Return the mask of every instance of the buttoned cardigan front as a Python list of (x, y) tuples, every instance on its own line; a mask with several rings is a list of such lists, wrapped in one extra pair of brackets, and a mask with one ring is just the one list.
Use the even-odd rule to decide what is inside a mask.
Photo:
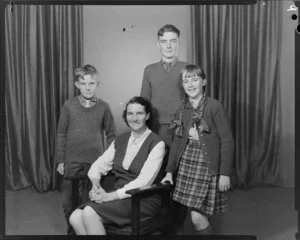
[[(221, 103), (215, 99), (208, 97), (206, 106), (204, 110), (203, 117), (209, 127), (209, 131), (200, 131), (198, 128), (198, 133), (204, 158), (208, 165), (210, 175), (220, 174), (221, 175), (231, 175), (234, 150), (234, 142), (228, 117)], [(194, 110), (189, 101), (185, 105), (182, 116), (183, 130), (183, 134), (181, 137), (174, 133), (174, 138), (171, 146), (166, 172), (173, 173), (177, 171), (178, 165), (181, 157), (188, 142), (189, 130), (192, 126), (193, 122), (192, 115), (193, 117)], [(198, 113), (200, 112), (199, 106), (195, 111)]]

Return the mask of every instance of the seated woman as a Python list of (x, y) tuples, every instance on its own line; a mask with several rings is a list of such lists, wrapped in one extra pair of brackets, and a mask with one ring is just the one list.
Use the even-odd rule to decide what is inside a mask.
[[(132, 131), (120, 135), (109, 147), (91, 166), (88, 176), (92, 183), (92, 188), (89, 194), (90, 201), (78, 207), (71, 215), (69, 221), (77, 235), (106, 235), (105, 224), (112, 224), (122, 226), (131, 224), (131, 204), (130, 195), (124, 193), (128, 190), (146, 186), (158, 181), (157, 177), (165, 154), (165, 144), (160, 137), (151, 131), (148, 127), (151, 121), (151, 105), (148, 101), (141, 97), (133, 97), (127, 104), (123, 114), (123, 119)], [(140, 213), (142, 218), (148, 218), (154, 216), (160, 210), (160, 197), (158, 196), (152, 196), (141, 201), (141, 209)], [(100, 186), (100, 179), (102, 175), (106, 175), (111, 170), (115, 173), (115, 178), (114, 191), (108, 193)]]

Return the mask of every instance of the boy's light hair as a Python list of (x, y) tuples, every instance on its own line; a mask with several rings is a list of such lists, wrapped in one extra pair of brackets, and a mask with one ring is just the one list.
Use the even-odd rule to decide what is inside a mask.
[(93, 66), (89, 64), (79, 67), (74, 70), (74, 76), (75, 74), (74, 82), (79, 81), (79, 79), (83, 79), (85, 75), (90, 75), (98, 81), (100, 81), (99, 76), (99, 74), (96, 68)]

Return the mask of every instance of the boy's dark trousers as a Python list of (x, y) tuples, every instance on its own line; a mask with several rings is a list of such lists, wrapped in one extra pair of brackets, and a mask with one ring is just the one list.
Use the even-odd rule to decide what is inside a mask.
[[(70, 180), (65, 179), (65, 177), (69, 176), (86, 175), (87, 177), (87, 173), (90, 167), (90, 164), (84, 163), (65, 163), (65, 164), (64, 168), (65, 172), (61, 187), (63, 199), (63, 209), (64, 213), (67, 223), (67, 234), (70, 235), (74, 235), (74, 232), (69, 222), (69, 218), (71, 214), (78, 206), (73, 206), (72, 191), (72, 181)], [(92, 185), (88, 177), (85, 179), (80, 181), (79, 184), (79, 188), (78, 190), (80, 198), (80, 204), (88, 201), (90, 199), (89, 198), (88, 194), (90, 190)]]

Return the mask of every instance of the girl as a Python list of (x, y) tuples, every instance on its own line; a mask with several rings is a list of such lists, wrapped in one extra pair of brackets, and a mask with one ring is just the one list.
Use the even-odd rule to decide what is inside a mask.
[(177, 172), (176, 183), (173, 195), (173, 200), (191, 209), (191, 219), (198, 234), (207, 234), (212, 230), (209, 222), (208, 217), (215, 213), (225, 213), (227, 210), (227, 200), (224, 192), (230, 189), (230, 176), (232, 165), (234, 145), (229, 122), (225, 112), (220, 102), (206, 95), (206, 87), (207, 81), (204, 73), (202, 69), (195, 65), (187, 65), (182, 71), (182, 85), (185, 92), (185, 96), (181, 106), (177, 112), (175, 120), (173, 120), (170, 127), (175, 129), (174, 139), (173, 139), (166, 169), (166, 175), (162, 181), (163, 183), (168, 181), (173, 185), (173, 177), (175, 172)]

